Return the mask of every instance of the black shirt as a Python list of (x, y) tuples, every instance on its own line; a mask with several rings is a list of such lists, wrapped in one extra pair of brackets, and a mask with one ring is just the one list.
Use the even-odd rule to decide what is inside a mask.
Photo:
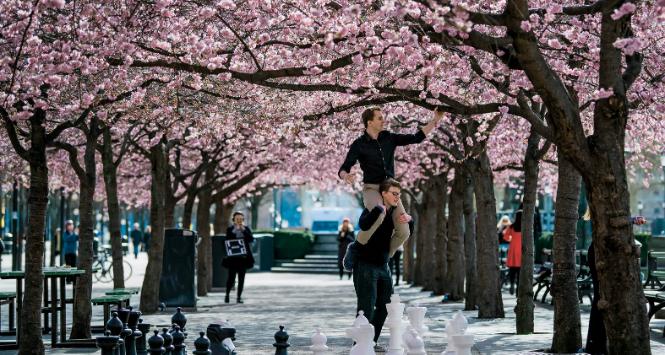
[[(388, 210), (382, 223), (371, 236), (367, 244), (363, 245), (357, 242), (358, 260), (363, 261), (380, 266), (386, 265), (389, 261), (390, 245), (391, 239), (394, 229), (392, 214), (396, 209), (392, 207)], [(365, 231), (370, 229), (383, 210), (378, 206), (371, 210), (364, 209), (359, 220), (359, 227)], [(413, 221), (409, 221), (409, 227), (412, 233), (414, 226)]]
[(338, 175), (343, 171), (349, 172), (358, 160), (364, 175), (363, 183), (379, 184), (388, 178), (394, 178), (394, 155), (396, 147), (419, 143), (423, 141), (426, 137), (424, 132), (420, 128), (416, 134), (398, 134), (387, 131), (381, 131), (376, 140), (371, 138), (367, 132), (355, 140), (351, 145), (344, 162), (340, 168)]

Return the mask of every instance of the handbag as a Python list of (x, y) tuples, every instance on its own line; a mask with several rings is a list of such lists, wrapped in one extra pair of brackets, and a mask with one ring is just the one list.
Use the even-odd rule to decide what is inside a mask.
[(223, 249), (225, 254), (221, 264), (225, 267), (236, 269), (246, 269), (254, 267), (254, 260), (243, 239), (228, 239), (224, 241), (224, 247)]

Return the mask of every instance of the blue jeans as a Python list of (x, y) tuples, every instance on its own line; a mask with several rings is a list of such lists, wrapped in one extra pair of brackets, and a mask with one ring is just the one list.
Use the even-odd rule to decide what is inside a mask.
[(375, 331), (374, 342), (378, 340), (387, 315), (386, 304), (390, 302), (390, 297), (393, 292), (392, 279), (390, 271), (387, 263), (382, 266), (377, 265), (358, 260), (353, 270), (353, 280), (357, 298), (357, 309), (363, 311), (365, 316), (374, 327)]

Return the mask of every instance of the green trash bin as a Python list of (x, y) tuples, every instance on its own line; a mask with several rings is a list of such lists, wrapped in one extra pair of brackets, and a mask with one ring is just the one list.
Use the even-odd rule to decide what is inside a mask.
[(255, 240), (252, 246), (252, 250), (255, 261), (254, 268), (249, 271), (270, 271), (274, 264), (274, 242), (273, 235), (268, 233), (259, 233), (254, 235)]
[(159, 301), (165, 303), (167, 308), (180, 307), (196, 307), (196, 286), (195, 281), (196, 269), (195, 265), (196, 255), (196, 244), (198, 237), (196, 232), (190, 230), (176, 229), (165, 229), (162, 272), (160, 280)]
[(224, 249), (224, 245), (225, 235), (214, 235), (211, 237), (212, 245), (212, 283), (213, 291), (217, 291), (225, 287), (228, 276), (228, 269), (222, 266), (222, 261), (225, 254)]

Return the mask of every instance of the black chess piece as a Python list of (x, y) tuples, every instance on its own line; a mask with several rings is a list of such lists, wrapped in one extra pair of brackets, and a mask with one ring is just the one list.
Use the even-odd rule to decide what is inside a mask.
[(176, 324), (174, 330), (171, 334), (173, 338), (173, 344), (174, 350), (172, 351), (172, 355), (186, 355), (186, 346), (184, 343), (185, 338), (185, 334), (184, 333), (180, 331), (180, 327)]
[(164, 342), (164, 339), (159, 335), (159, 331), (158, 330), (154, 330), (154, 335), (148, 339), (149, 351), (150, 355), (163, 355), (165, 350), (163, 346)]
[(195, 349), (192, 353), (195, 355), (211, 355), (211, 351), (209, 349), (211, 344), (209, 339), (205, 337), (205, 332), (201, 332), (199, 333), (200, 337), (196, 339), (194, 343)]
[(170, 332), (169, 334), (168, 328), (164, 328), (162, 329), (163, 333), (161, 335), (164, 340), (164, 345), (165, 351), (164, 355), (172, 355), (173, 349), (174, 351), (174, 346), (172, 345), (173, 341), (173, 337), (172, 336)]
[(118, 347), (119, 337), (117, 336), (111, 335), (110, 331), (106, 330), (104, 336), (96, 338), (96, 343), (97, 347), (101, 349), (101, 355), (116, 355), (116, 348)]
[(137, 355), (148, 355), (147, 346), (147, 339), (151, 325), (143, 322), (144, 321), (139, 317), (137, 328), (143, 335), (137, 339), (136, 346)]
[(289, 337), (288, 333), (284, 330), (285, 326), (279, 325), (280, 330), (274, 334), (275, 342), (273, 345), (276, 349), (275, 355), (287, 355), (287, 349), (290, 345), (288, 342)]
[(187, 319), (184, 313), (182, 313), (182, 309), (179, 307), (176, 308), (176, 313), (172, 316), (171, 321), (172, 324), (177, 324), (180, 328), (181, 331), (185, 332), (186, 330), (185, 326), (187, 322)]
[(228, 322), (225, 322), (221, 324), (211, 324), (207, 327), (206, 334), (209, 339), (211, 343), (210, 349), (213, 355), (236, 355), (235, 348), (232, 344), (225, 344), (224, 340), (228, 338), (233, 341), (235, 338), (236, 329), (231, 326)]

